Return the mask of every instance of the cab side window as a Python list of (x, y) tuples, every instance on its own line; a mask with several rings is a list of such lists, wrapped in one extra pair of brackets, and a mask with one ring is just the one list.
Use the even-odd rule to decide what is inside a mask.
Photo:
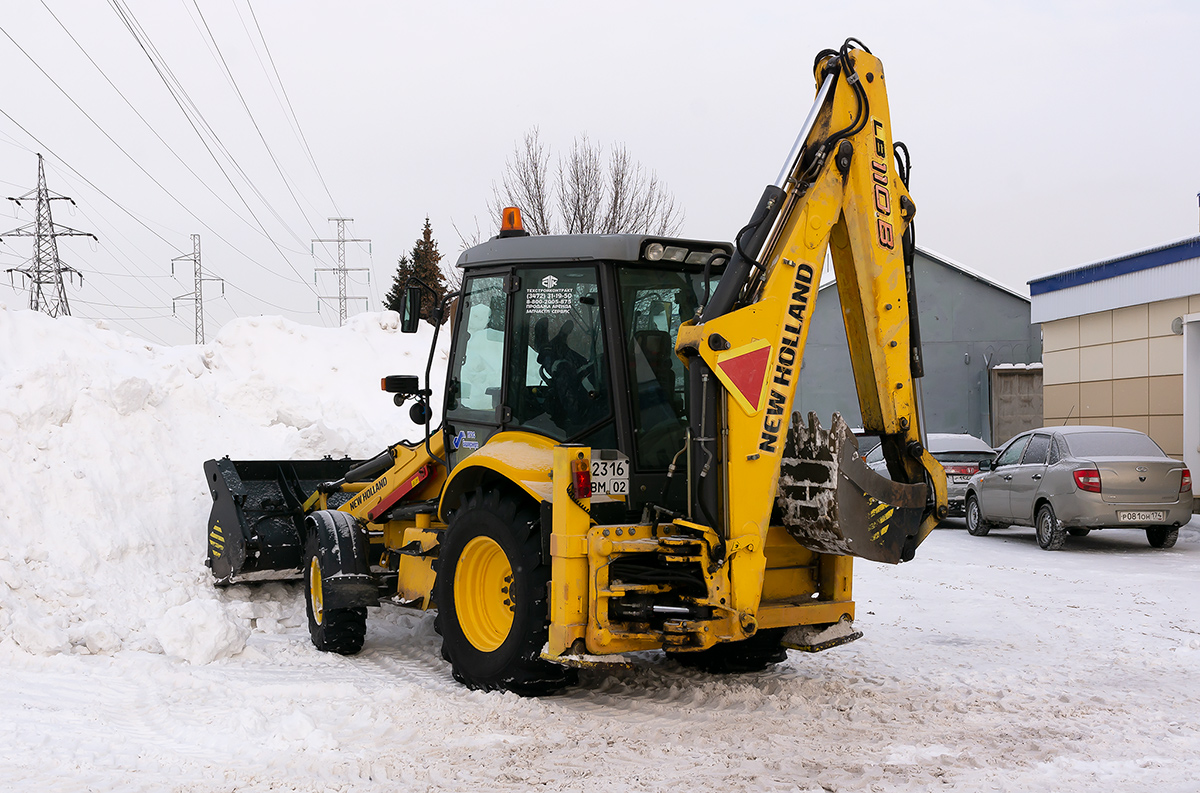
[(469, 278), (465, 284), (459, 310), (464, 314), (458, 318), (460, 330), (449, 380), (446, 406), (448, 415), (455, 418), (495, 423), (497, 409), (500, 405), (504, 351), (504, 332), (506, 317), (506, 296), (503, 290), (503, 275)]
[(1029, 441), (1029, 436), (1024, 436), (1013, 441), (999, 456), (996, 460), (993, 467), (997, 468), (1002, 466), (1014, 464), (1021, 459), (1021, 455)]

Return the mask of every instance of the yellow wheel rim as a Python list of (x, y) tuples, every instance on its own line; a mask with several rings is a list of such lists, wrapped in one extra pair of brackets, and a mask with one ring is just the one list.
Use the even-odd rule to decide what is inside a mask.
[(323, 624), (323, 599), (322, 576), (318, 560), (314, 555), (310, 564), (308, 580), (314, 622), (319, 625)]
[(512, 567), (502, 548), (491, 537), (479, 536), (469, 541), (463, 550), (456, 567), (454, 582), (454, 599), (457, 616), (465, 637), (474, 647), (483, 652), (493, 652), (501, 646), (511, 631), (515, 609), (511, 595)]

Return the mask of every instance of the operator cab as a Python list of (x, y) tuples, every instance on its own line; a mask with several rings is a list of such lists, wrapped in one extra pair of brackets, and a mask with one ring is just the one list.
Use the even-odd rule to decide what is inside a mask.
[(686, 504), (685, 457), (681, 455), (669, 493), (664, 494), (668, 466), (685, 445), (688, 410), (685, 366), (674, 353), (678, 330), (706, 300), (705, 276), (713, 287), (733, 250), (728, 243), (676, 239), (634, 234), (607, 235), (501, 236), (464, 251), (457, 262), (464, 275), (447, 378), (444, 432), (451, 468), (500, 431), (526, 431), (559, 441), (621, 451), (630, 461), (629, 497), (625, 504), (594, 504), (603, 522), (621, 520), (640, 512), (645, 501), (680, 509)]

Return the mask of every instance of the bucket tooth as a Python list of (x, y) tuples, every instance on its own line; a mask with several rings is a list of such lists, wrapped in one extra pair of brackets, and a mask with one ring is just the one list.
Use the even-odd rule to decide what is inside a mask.
[(853, 556), (891, 564), (911, 558), (926, 505), (928, 489), (924, 483), (910, 484), (897, 483), (874, 472), (862, 460), (856, 439), (839, 414), (835, 412), (829, 431), (823, 429), (815, 414), (809, 412), (807, 426), (793, 413), (781, 464), (777, 503), (785, 528), (803, 546), (817, 552)]

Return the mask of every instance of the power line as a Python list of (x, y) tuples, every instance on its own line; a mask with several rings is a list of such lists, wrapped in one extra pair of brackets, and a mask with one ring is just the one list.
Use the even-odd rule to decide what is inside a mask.
[[(114, 9), (151, 63), (162, 81), (218, 167), (255, 221), (263, 226), (209, 145), (209, 139), (225, 157), (236, 172), (276, 220), (297, 242), (302, 244), (302, 239), (290, 226), (257, 186), (223, 142), (155, 46), (145, 30), (123, 0), (109, 0), (110, 7)], [(280, 247), (262, 227), (263, 234), (283, 253)], [(304, 279), (293, 269), (297, 276)], [(207, 139), (201, 130), (208, 135)]]
[[(309, 145), (298, 118), (295, 112), (260, 25), (251, 3), (247, 0), (247, 6), (276, 78), (297, 132), (310, 162), (335, 210), (341, 215), (341, 211), (331, 193)], [(239, 20), (242, 14), (238, 9)]]
[(229, 82), (257, 133), (261, 141), (294, 203), (314, 234), (318, 233), (302, 207), (289, 181), (248, 104), (201, 10), (197, 2), (193, 0), (193, 4), (200, 19), (208, 38), (211, 42), (220, 65)]
[[(244, 223), (257, 234), (262, 234), (266, 236), (263, 230), (248, 221), (231, 206), (227, 203), (225, 199), (212, 188), (208, 181), (201, 177), (191, 166), (161, 135), (158, 131), (141, 113), (109, 77), (107, 71), (98, 65), (87, 51), (54, 13), (46, 3), (46, 0), (41, 0), (42, 4), (50, 15), (81, 52), (142, 122), (145, 127), (157, 138), (186, 170), (193, 175), (202, 186), (240, 221)], [(199, 217), (185, 206), (183, 208), (199, 221)], [(204, 225), (211, 232), (216, 233), (212, 228)], [(66, 92), (56, 84), (60, 91)], [(301, 253), (297, 249), (295, 253)], [(169, 195), (175, 196), (168, 191)], [(223, 240), (228, 244), (228, 240)]]
[[(109, 0), (110, 5), (118, 15), (148, 59), (198, 137), (251, 216), (267, 235), (265, 227), (239, 190), (201, 132), (198, 124), (203, 125), (218, 146), (266, 206), (286, 228), (286, 224), (255, 186), (221, 142), (173, 74), (131, 12), (123, 4), (124, 0)], [(316, 290), (307, 283), (284, 253), (276, 241), (267, 236), (287, 265), (306, 287), (316, 295)], [(187, 106), (192, 106), (195, 116), (188, 112)]]

